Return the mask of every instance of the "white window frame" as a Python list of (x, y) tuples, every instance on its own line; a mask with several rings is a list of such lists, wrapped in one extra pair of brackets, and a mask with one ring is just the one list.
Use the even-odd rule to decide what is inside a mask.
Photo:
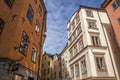
[(35, 45), (33, 45), (32, 50), (32, 55), (31, 59), (34, 63), (36, 60), (37, 49)]

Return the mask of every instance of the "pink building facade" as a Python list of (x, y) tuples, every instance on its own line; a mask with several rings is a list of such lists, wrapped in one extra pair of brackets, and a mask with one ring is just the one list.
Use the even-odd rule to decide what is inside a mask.
[(53, 73), (53, 80), (61, 80), (61, 62), (60, 55), (56, 54), (53, 56), (53, 68), (54, 66)]

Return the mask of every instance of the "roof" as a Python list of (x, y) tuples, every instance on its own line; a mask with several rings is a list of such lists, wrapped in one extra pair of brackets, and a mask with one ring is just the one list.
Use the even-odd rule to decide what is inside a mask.
[(106, 0), (102, 3), (101, 8), (105, 8), (112, 0)]
[(53, 55), (48, 53), (44, 52), (43, 56), (46, 55), (47, 55), (52, 58), (53, 58)]
[(106, 10), (103, 8), (99, 8), (91, 7), (80, 5), (79, 9), (75, 11), (75, 12), (71, 17), (68, 22), (69, 23), (74, 15), (82, 9), (80, 8), (83, 8), (95, 10), (99, 10), (100, 11), (101, 10), (102, 11)]

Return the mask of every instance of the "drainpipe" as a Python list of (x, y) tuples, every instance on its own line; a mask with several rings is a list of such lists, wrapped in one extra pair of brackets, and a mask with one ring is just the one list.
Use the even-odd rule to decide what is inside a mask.
[[(103, 27), (104, 27), (101, 20), (100, 16), (98, 12), (100, 10), (97, 10), (97, 13), (102, 27), (103, 31), (104, 35), (105, 35), (105, 39), (107, 44), (109, 53), (110, 53), (110, 57), (113, 68), (113, 69), (115, 76), (116, 80), (117, 80), (115, 69), (115, 68), (112, 57), (109, 47), (107, 40), (107, 38), (105, 34), (104, 28)], [(107, 17), (108, 17), (108, 16), (107, 15)], [(109, 19), (109, 21), (110, 21), (110, 20)], [(110, 22), (110, 24), (111, 24), (111, 23)]]

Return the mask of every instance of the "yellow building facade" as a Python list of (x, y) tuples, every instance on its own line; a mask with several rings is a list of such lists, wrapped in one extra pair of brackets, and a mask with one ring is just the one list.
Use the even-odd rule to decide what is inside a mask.
[(42, 71), (41, 69), (42, 80), (52, 80), (53, 78), (53, 55), (45, 53), (44, 53), (42, 57)]

